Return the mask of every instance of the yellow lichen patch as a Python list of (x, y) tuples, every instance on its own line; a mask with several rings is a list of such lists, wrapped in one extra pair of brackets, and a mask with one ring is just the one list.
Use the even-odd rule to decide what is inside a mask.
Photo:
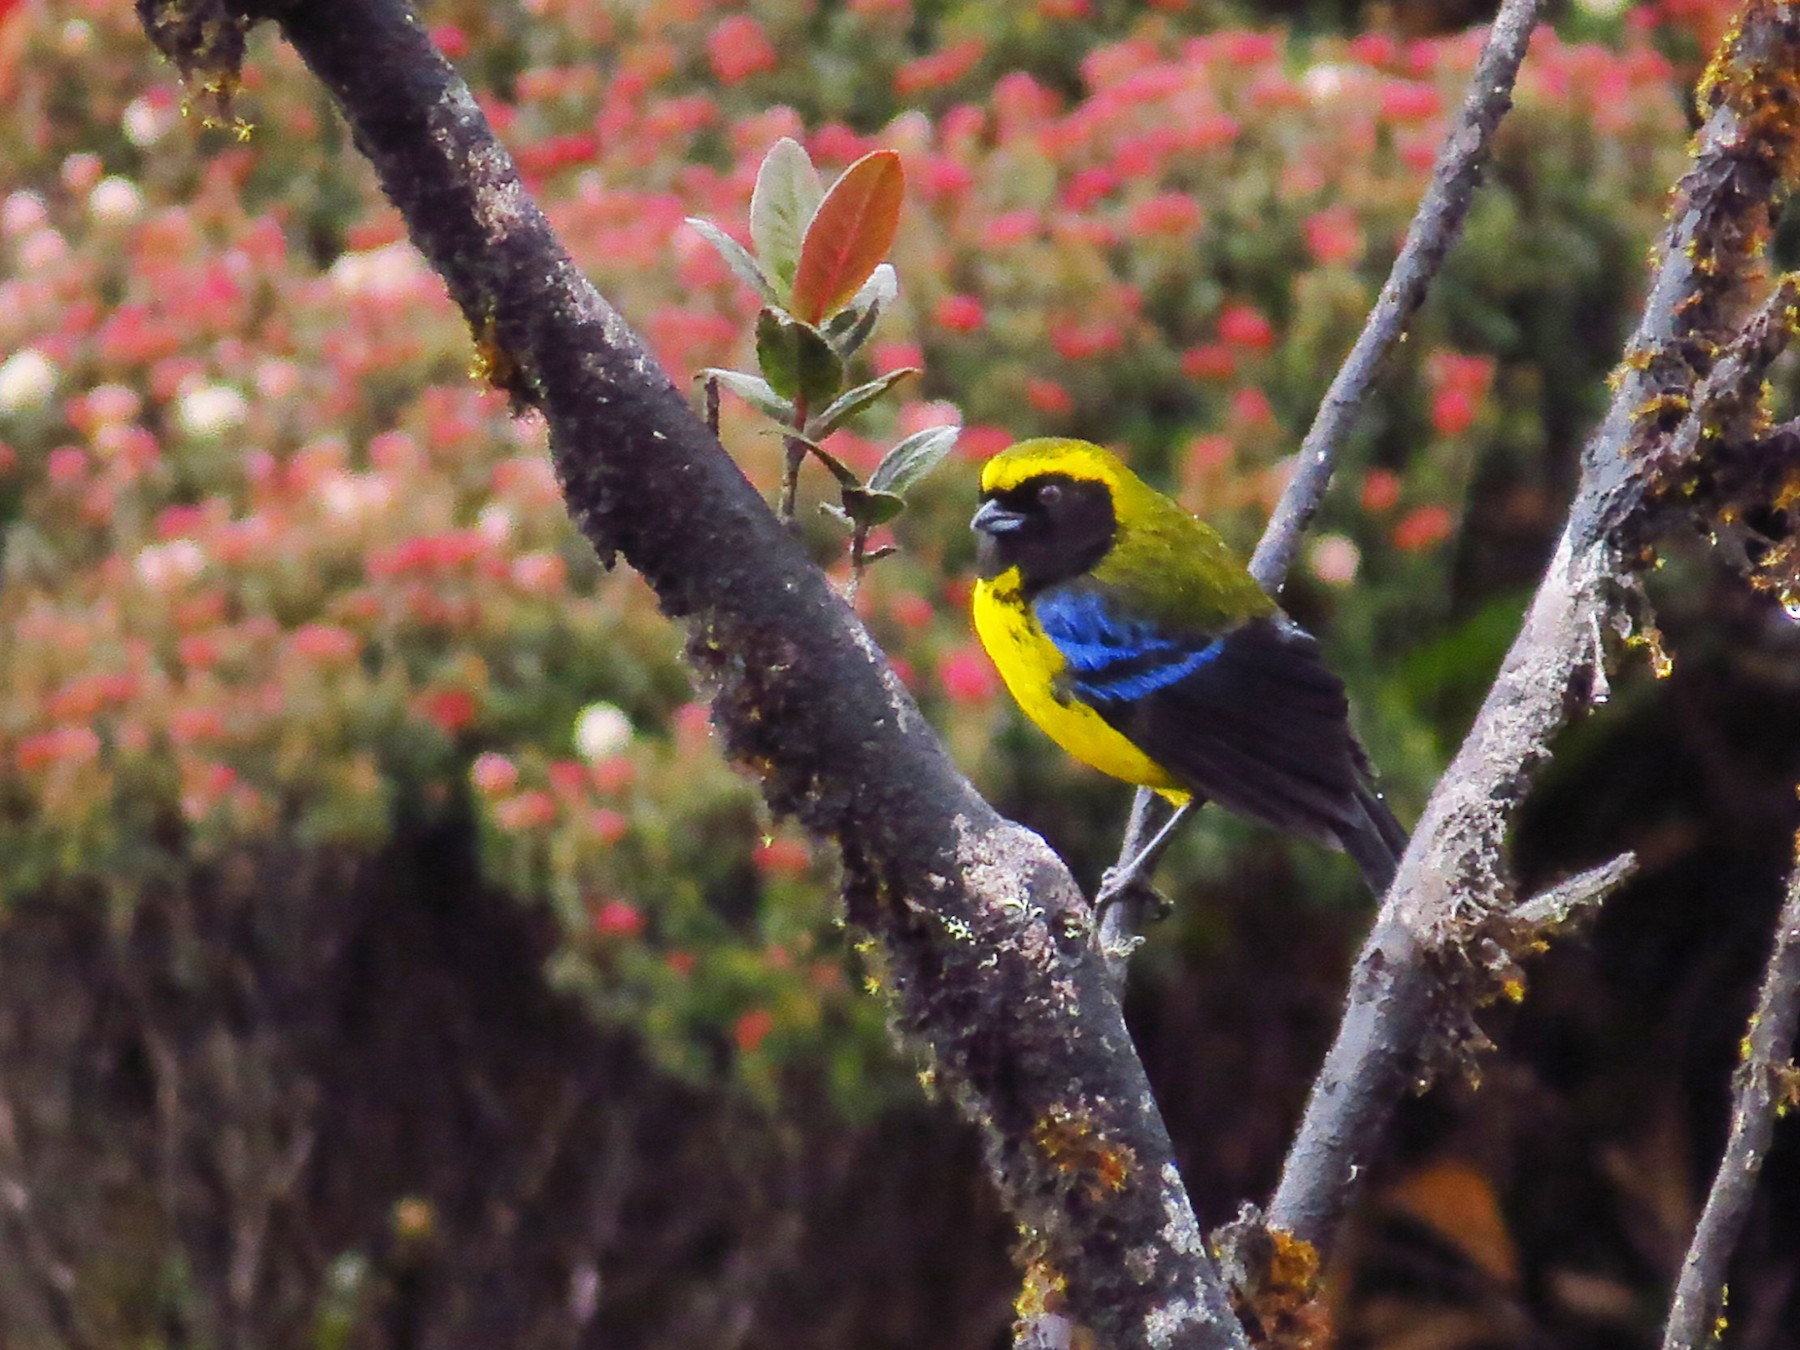
[(1033, 1128), (1033, 1143), (1057, 1171), (1082, 1178), (1095, 1198), (1123, 1188), (1136, 1162), (1135, 1153), (1128, 1146), (1108, 1140), (1088, 1113), (1054, 1106)]
[(469, 369), (470, 377), (502, 392), (512, 393), (517, 387), (520, 375), (519, 367), (511, 355), (499, 342), (496, 324), (491, 316), (485, 316), (473, 334), (474, 350)]
[(1047, 1314), (1060, 1311), (1065, 1301), (1066, 1277), (1040, 1252), (1037, 1241), (1029, 1241), (1024, 1244), (1028, 1251), (1022, 1260), (1023, 1276), (1020, 1289), (1015, 1299), (1015, 1317), (1019, 1323), (1029, 1323)]
[(1317, 1247), (1283, 1230), (1269, 1229), (1254, 1243), (1253, 1270), (1247, 1284), (1233, 1289), (1233, 1306), (1259, 1346), (1269, 1350), (1326, 1350), (1333, 1342), (1328, 1308), (1320, 1296), (1320, 1262)]

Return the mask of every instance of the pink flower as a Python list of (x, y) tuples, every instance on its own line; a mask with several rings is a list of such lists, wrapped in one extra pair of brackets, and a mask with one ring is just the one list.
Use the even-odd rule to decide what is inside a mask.
[(970, 462), (982, 462), (1011, 445), (1016, 438), (1007, 428), (991, 425), (980, 424), (964, 427), (957, 441), (954, 452), (959, 457)]
[(518, 833), (548, 827), (556, 819), (556, 805), (549, 793), (542, 790), (530, 790), (497, 802), (493, 808), (494, 821), (501, 829), (510, 833)]
[(594, 933), (602, 937), (615, 938), (634, 937), (644, 929), (644, 918), (636, 908), (623, 900), (612, 899), (599, 906), (593, 913), (592, 924)]
[(943, 297), (937, 304), (934, 316), (938, 325), (953, 332), (964, 333), (976, 331), (985, 324), (985, 315), (982, 305), (976, 297), (964, 294), (954, 294)]
[(1074, 399), (1064, 386), (1052, 380), (1034, 377), (1028, 380), (1026, 388), (1027, 400), (1035, 410), (1056, 416), (1066, 416), (1074, 410)]
[(1261, 389), (1254, 387), (1244, 387), (1234, 392), (1231, 399), (1231, 421), (1247, 428), (1257, 428), (1272, 424), (1274, 420), (1273, 410), (1267, 397)]
[(550, 763), (545, 774), (551, 786), (558, 795), (566, 797), (581, 797), (586, 795), (590, 782), (587, 766), (579, 762), (570, 760), (561, 760)]
[(1139, 203), (1129, 213), (1129, 226), (1134, 234), (1180, 240), (1188, 237), (1200, 228), (1205, 216), (1199, 204), (1190, 194), (1166, 191)]
[(753, 75), (774, 70), (778, 63), (777, 54), (760, 24), (748, 14), (735, 14), (724, 19), (712, 30), (707, 40), (708, 58), (714, 74), (721, 83), (728, 86), (737, 84)]
[(895, 72), (894, 90), (901, 95), (909, 95), (951, 84), (970, 72), (985, 54), (985, 44), (980, 38), (969, 38), (905, 64)]
[(952, 652), (938, 664), (938, 679), (948, 697), (954, 702), (967, 705), (978, 705), (990, 702), (999, 691), (999, 681), (992, 665), (984, 653), (971, 646), (964, 646)]
[(1442, 99), (1436, 87), (1430, 84), (1399, 80), (1390, 80), (1383, 84), (1381, 92), (1381, 115), (1385, 120), (1402, 125), (1431, 121), (1442, 111)]
[(888, 610), (895, 621), (903, 628), (916, 631), (928, 627), (934, 616), (933, 606), (924, 597), (912, 592), (904, 592), (894, 597)]
[(921, 349), (915, 344), (892, 342), (884, 342), (875, 345), (870, 353), (876, 374), (886, 374), (901, 368), (923, 368), (924, 360)]
[(1326, 265), (1354, 262), (1364, 251), (1364, 236), (1353, 210), (1346, 205), (1334, 205), (1307, 217), (1303, 226), (1308, 249), (1316, 262)]
[(518, 767), (509, 758), (494, 752), (485, 752), (477, 757), (471, 768), (471, 783), (482, 794), (491, 796), (509, 792), (516, 787), (519, 780)]
[(361, 644), (355, 635), (340, 627), (320, 624), (308, 624), (295, 631), (290, 640), (291, 649), (300, 656), (322, 663), (340, 664), (352, 660), (359, 654)]
[(586, 814), (585, 821), (588, 832), (601, 843), (608, 846), (615, 844), (627, 833), (629, 825), (627, 817), (618, 811), (605, 808), (594, 808)]

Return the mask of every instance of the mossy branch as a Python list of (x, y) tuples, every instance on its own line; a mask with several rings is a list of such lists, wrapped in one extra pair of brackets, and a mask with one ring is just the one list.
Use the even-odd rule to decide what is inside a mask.
[(271, 17), (337, 102), (388, 196), (476, 331), (492, 342), (516, 406), (542, 411), (569, 512), (603, 559), (622, 555), (654, 589), (666, 613), (687, 621), (691, 662), (713, 695), (714, 722), (730, 754), (758, 774), (769, 803), (841, 849), (849, 919), (879, 940), (901, 1027), (930, 1050), (938, 1082), (983, 1134), (999, 1193), (1022, 1228), (1021, 1250), (1041, 1288), (1055, 1288), (1062, 1311), (1101, 1346), (1244, 1347), (1246, 1342), (1201, 1239), (1167, 1134), (1092, 941), (1090, 911), (1065, 868), (1037, 836), (999, 817), (958, 772), (872, 640), (626, 324), (567, 256), (470, 93), (403, 0), (313, 0), (231, 5), (222, 0), (139, 0), (147, 29), (185, 69), (200, 60), (176, 45), (210, 26)]
[(1512, 904), (1503, 844), (1510, 819), (1563, 723), (1589, 706), (1605, 681), (1602, 635), (1629, 613), (1639, 563), (1668, 514), (1658, 509), (1665, 488), (1690, 476), (1718, 442), (1687, 430), (1760, 404), (1762, 375), (1785, 339), (1786, 283), (1747, 329), (1739, 320), (1755, 284), (1777, 197), (1800, 153), (1794, 82), (1800, 69), (1800, 22), (1791, 5), (1753, 0), (1701, 88), (1705, 121), (1674, 197), (1642, 317), (1616, 375), (1609, 412), (1584, 449), (1582, 477), (1561, 540), (1520, 631), (1468, 735), (1430, 800), (1353, 975), (1346, 1016), (1313, 1091), (1267, 1216), (1272, 1224), (1315, 1244), (1328, 1244), (1358, 1176), (1373, 1159), (1394, 1104), (1420, 1078), (1452, 1068), (1479, 1037), (1471, 1017), (1515, 959), (1500, 936), (1520, 910)]

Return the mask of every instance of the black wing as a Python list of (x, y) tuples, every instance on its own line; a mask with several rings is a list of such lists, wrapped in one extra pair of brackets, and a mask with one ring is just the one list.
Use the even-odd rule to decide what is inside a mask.
[(1341, 842), (1372, 824), (1385, 837), (1384, 822), (1369, 819), (1368, 799), (1385, 812), (1368, 788), (1368, 763), (1349, 726), (1347, 698), (1341, 681), (1325, 666), (1315, 639), (1283, 615), (1249, 621), (1206, 644), (1196, 643), (1182, 653), (1189, 660), (1177, 662), (1173, 650), (1165, 654), (1164, 670), (1188, 667), (1171, 681), (1083, 679), (1081, 692), (1103, 717), (1178, 779), (1198, 793), (1242, 814), (1324, 841)]

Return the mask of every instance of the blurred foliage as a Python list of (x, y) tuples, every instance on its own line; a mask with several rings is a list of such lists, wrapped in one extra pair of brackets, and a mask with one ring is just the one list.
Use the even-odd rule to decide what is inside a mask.
[[(835, 914), (832, 869), (716, 755), (671, 629), (634, 576), (603, 573), (562, 514), (539, 424), (470, 380), (470, 339), (308, 74), (268, 30), (257, 33), (238, 106), (251, 138), (198, 126), (121, 3), (44, 1), (0, 8), (0, 835), (0, 896), (11, 911), (99, 916), (91, 947), (118, 977), (202, 988), (214, 963), (207, 924), (175, 925), (148, 968), (136, 944), (198, 905), (255, 935), (258, 906), (311, 934), (216, 961), (266, 975), (299, 952), (347, 960), (359, 922), (329, 877), (405, 873), (425, 842), (462, 866), (431, 873), (450, 905), (512, 903), (537, 943), (508, 967), (545, 973), (558, 1019), (581, 1007), (600, 1073), (671, 1107), (655, 1127), (703, 1156), (729, 1134), (768, 1158), (796, 1148), (791, 1123), (826, 1105), (842, 1129), (893, 1133), (918, 1094)], [(793, 135), (829, 173), (880, 147), (901, 153), (911, 191), (893, 257), (901, 284), (854, 377), (922, 365), (923, 382), (826, 445), (865, 476), (897, 438), (961, 419), (957, 458), (920, 487), (855, 603), (965, 767), (1003, 808), (1041, 829), (1088, 879), (1111, 859), (1126, 793), (1072, 765), (1019, 720), (966, 628), (973, 464), (1016, 437), (1059, 432), (1111, 443), (1247, 549), (1280, 488), (1290, 451), (1382, 280), (1479, 43), (1401, 14), (1350, 37), (1318, 6), (1292, 32), (1234, 27), (1246, 10), (1221, 2), (762, 0), (534, 0), (516, 7), (447, 0), (428, 14), (574, 255), (682, 381), (706, 366), (750, 366), (757, 300), (683, 218), (706, 216), (747, 245), (749, 192), (768, 146)], [(1687, 130), (1682, 77), (1725, 7), (1671, 1), (1577, 8), (1536, 42), (1467, 235), (1364, 420), (1287, 600), (1326, 640), (1402, 818), (1415, 814), (1489, 680), (1560, 521), (1579, 438), (1599, 407)], [(1162, 870), (1180, 913), (1152, 938), (1134, 1013), (1174, 1085), (1189, 1054), (1270, 1091), (1234, 1106), (1168, 1103), (1214, 1156), (1196, 1186), (1210, 1214), (1263, 1186), (1332, 1010), (1360, 887), (1345, 861), (1208, 812)], [(449, 1182), (424, 1172), (312, 1216), (331, 1233), (280, 1305), (330, 1344), (379, 1343), (354, 1293), (397, 1240), (385, 1206)], [(183, 1252), (153, 1291), (117, 1292), (117, 1316), (146, 1344), (194, 1343), (150, 1330), (177, 1285), (196, 1336), (225, 1335), (202, 1294), (219, 1261), (165, 1210), (151, 1241)], [(146, 1004), (108, 1044), (157, 1089), (206, 1041), (189, 1025), (160, 1059)], [(722, 433), (748, 474), (773, 497), (783, 451), (750, 411), (726, 400)], [(1248, 950), (1311, 972), (1303, 1010), (1220, 971)], [(801, 517), (820, 562), (844, 576), (841, 538), (814, 510), (835, 488), (814, 471)], [(767, 1236), (748, 1223), (719, 1229), (723, 1267)], [(88, 1233), (106, 1254), (76, 1269), (82, 1287), (134, 1258)], [(476, 1087), (484, 1111), (530, 1111), (531, 1093)], [(723, 1343), (729, 1299), (703, 1332), (634, 1344)], [(35, 1090), (84, 1103), (82, 1083), (51, 1074)], [(529, 1147), (451, 1131), (444, 1150)], [(345, 883), (361, 904), (381, 906), (380, 886)]]

